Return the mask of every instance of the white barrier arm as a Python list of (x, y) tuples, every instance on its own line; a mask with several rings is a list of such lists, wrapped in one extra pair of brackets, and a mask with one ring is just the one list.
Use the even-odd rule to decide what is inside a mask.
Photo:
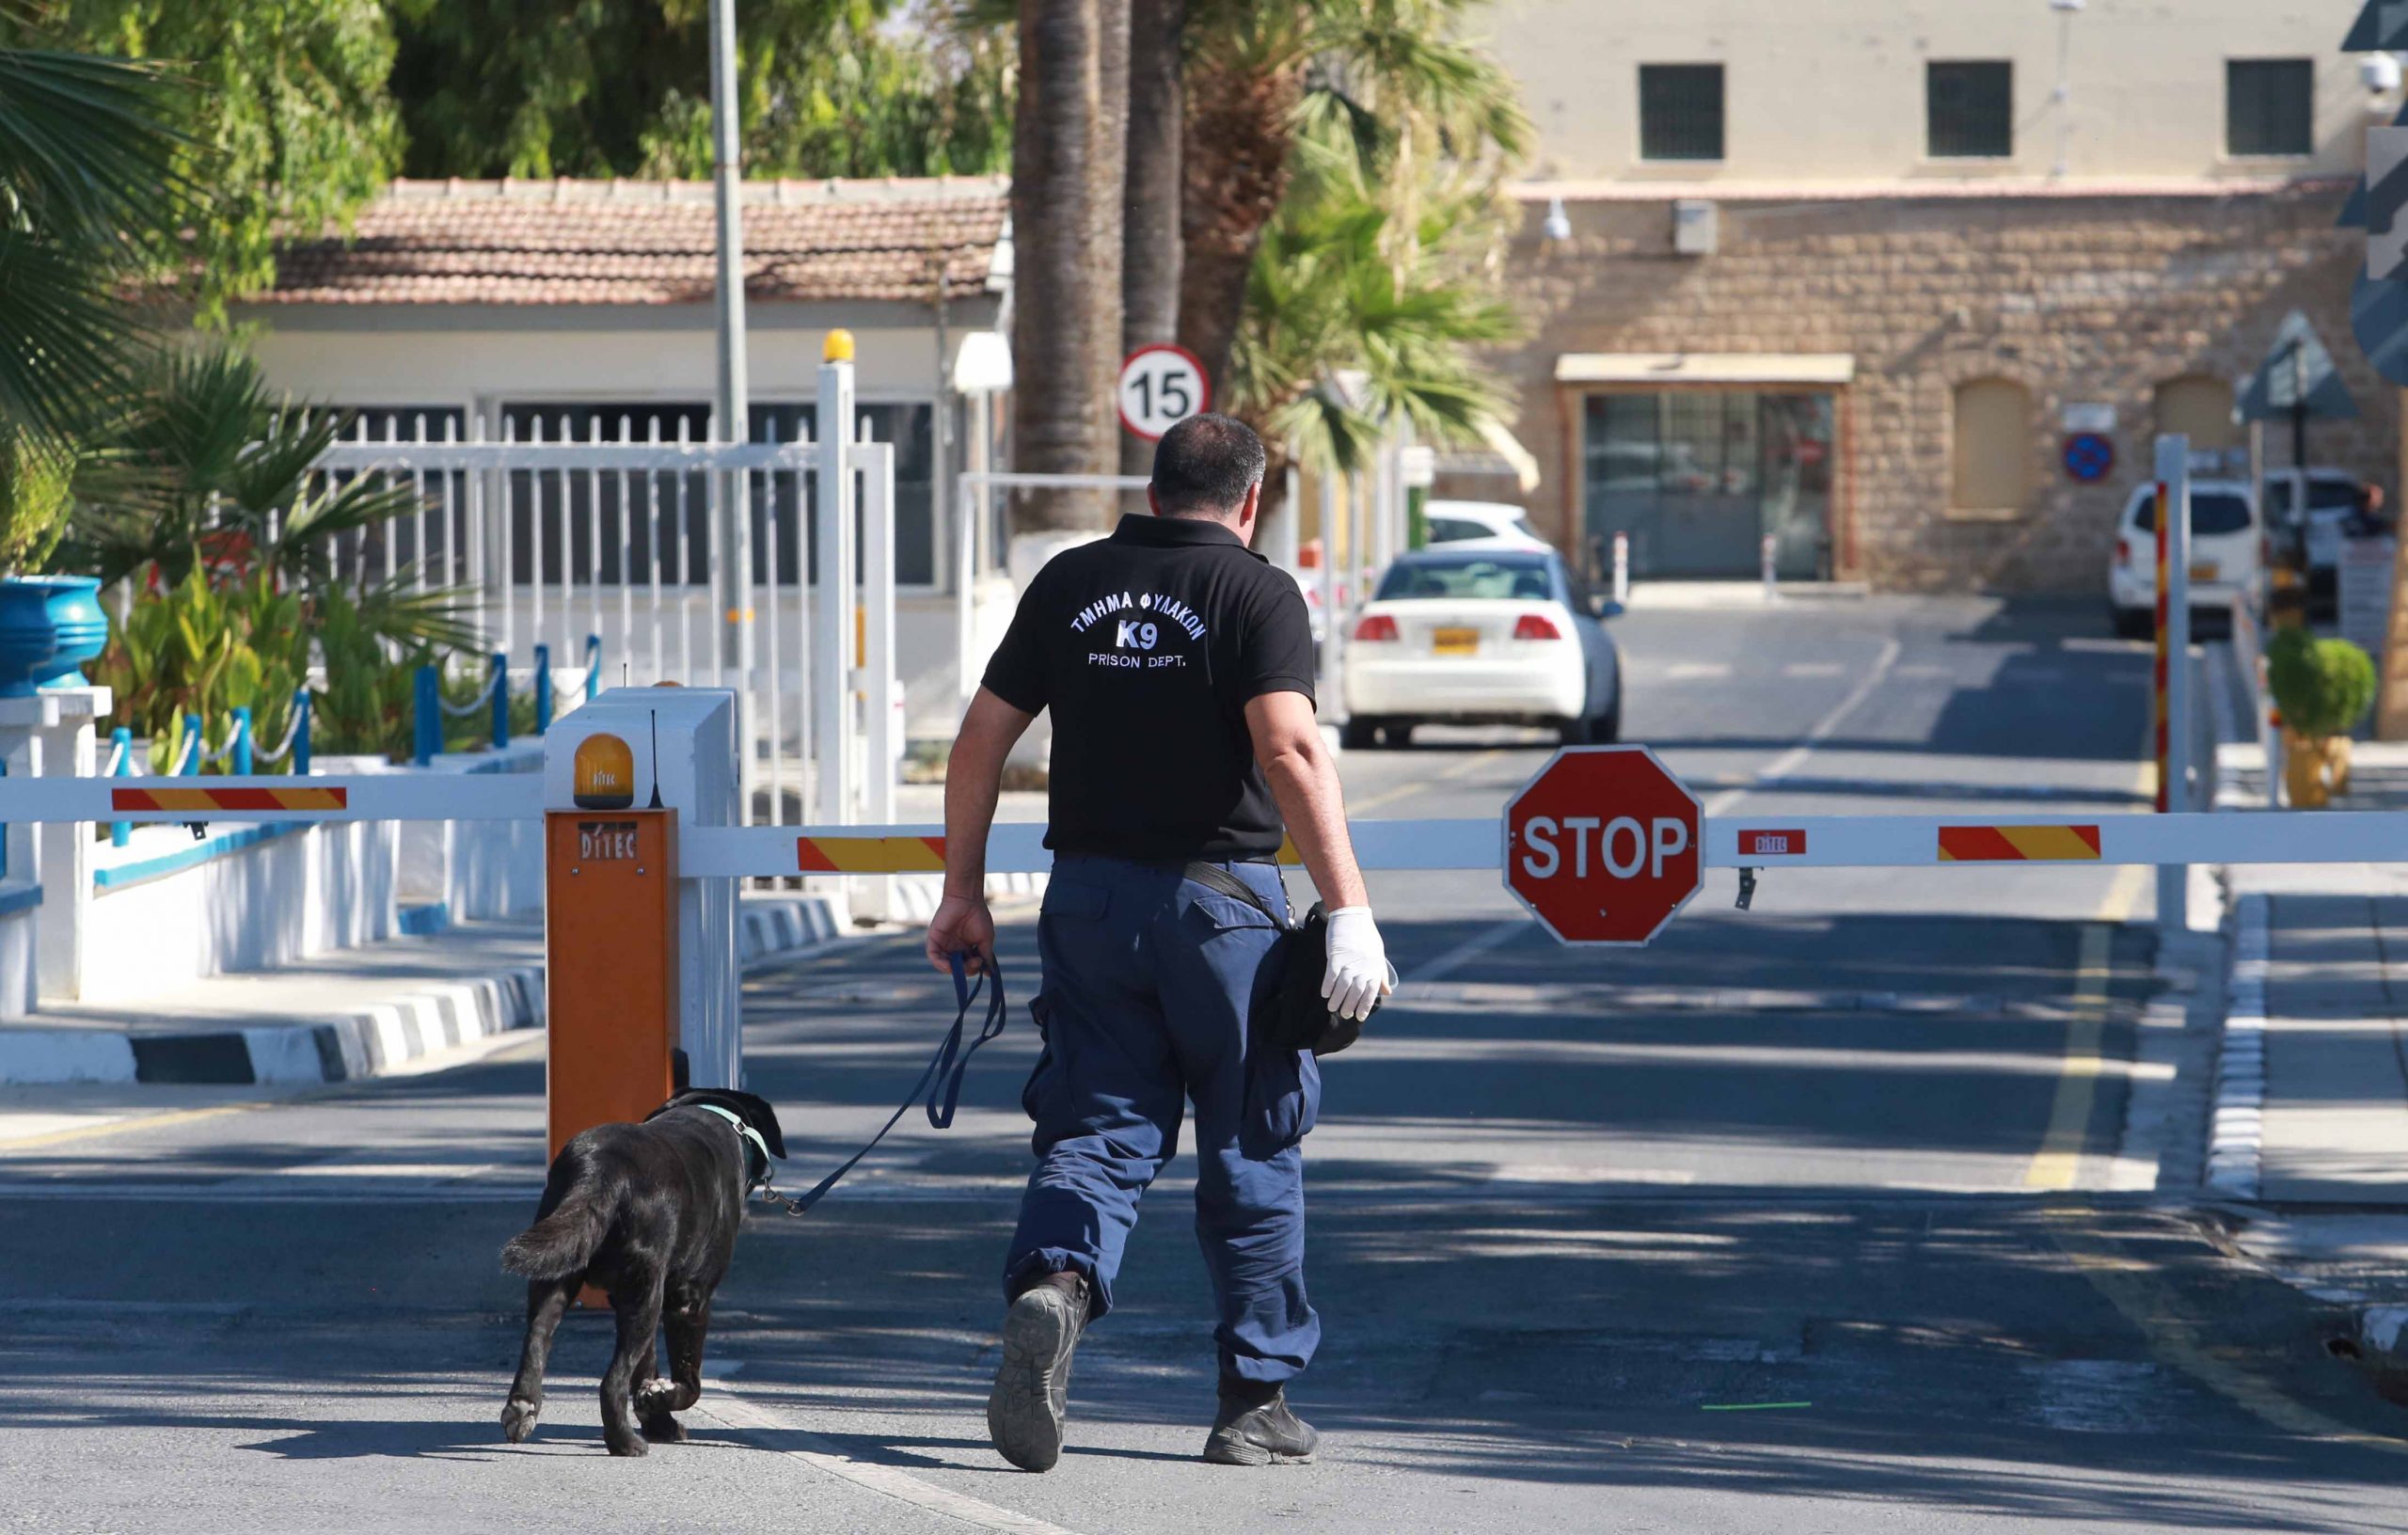
[[(940, 825), (771, 828), (689, 827), (680, 833), (680, 875), (686, 878), (857, 874), (941, 873), (943, 867), (943, 828)], [(1359, 863), (1366, 868), (1433, 870), (1497, 870), (1499, 866), (1498, 824), (1495, 819), (1436, 821), (1360, 821), (1351, 827)], [(1043, 823), (1003, 823), (992, 827), (987, 849), (989, 874), (1043, 873), (1051, 870), (1054, 855), (1043, 847)], [(1300, 860), (1284, 852), (1282, 862), (1295, 867)]]
[(544, 807), (542, 775), (523, 774), (404, 774), (348, 777), (253, 777), (35, 778), (0, 780), (0, 823), (244, 821), (266, 823), (374, 820), (513, 820), (540, 818)]
[(2017, 862), (2057, 862), (2151, 865), (2408, 862), (2408, 812), (2361, 812), (2307, 815), (2285, 812), (2121, 814), (2086, 818), (1863, 816), (1712, 819), (1704, 827), (1706, 867), (1898, 867)]
[[(2342, 813), (2316, 815), (2258, 812), (2055, 817), (1813, 816), (1707, 820), (1703, 834), (1704, 864), (1712, 868), (1918, 867), (2020, 862), (2125, 864), (2408, 862), (2408, 813)], [(681, 834), (680, 873), (687, 878), (942, 872), (943, 834), (939, 825), (780, 828), (689, 827)], [(1361, 820), (1349, 825), (1358, 862), (1374, 871), (1498, 871), (1504, 852), (1498, 819)], [(1039, 822), (995, 825), (989, 841), (989, 873), (1043, 873), (1052, 866)]]

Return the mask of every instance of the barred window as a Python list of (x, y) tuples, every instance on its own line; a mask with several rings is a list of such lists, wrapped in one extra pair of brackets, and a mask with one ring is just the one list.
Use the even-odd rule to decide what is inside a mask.
[(1930, 62), (1927, 66), (1927, 154), (1933, 158), (2005, 158), (2013, 155), (2012, 64), (2006, 61)]
[(2313, 62), (2304, 59), (2231, 59), (2226, 64), (2227, 125), (2227, 154), (2234, 156), (2306, 156), (2313, 152)]
[(1640, 65), (1640, 155), (1644, 160), (1719, 161), (1724, 158), (1724, 70), (1719, 64), (1680, 65)]

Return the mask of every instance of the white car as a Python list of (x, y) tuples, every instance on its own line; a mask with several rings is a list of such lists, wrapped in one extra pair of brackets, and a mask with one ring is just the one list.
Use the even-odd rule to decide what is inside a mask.
[[(2193, 482), (2190, 567), (2190, 604), (2194, 611), (2227, 612), (2234, 594), (2256, 590), (2263, 563), (2263, 532), (2246, 483), (2232, 481), (2202, 480)], [(2156, 589), (2156, 505), (2154, 483), (2145, 482), (2132, 490), (2116, 528), (2117, 536), (2108, 573), (2111, 602), (2117, 633), (2139, 638), (2154, 630)]]
[(1545, 549), (1551, 546), (1532, 530), (1522, 508), (1506, 503), (1449, 500), (1431, 500), (1423, 506), (1427, 543), (1431, 547)]
[(1343, 655), (1344, 746), (1405, 745), (1415, 726), (1424, 722), (1534, 724), (1557, 729), (1567, 744), (1609, 743), (1619, 736), (1622, 713), (1618, 653), (1602, 622), (1620, 609), (1589, 593), (1561, 556), (1551, 548), (1491, 550), (1447, 545), (1404, 555), (1386, 571), (1373, 599), (1359, 614)]

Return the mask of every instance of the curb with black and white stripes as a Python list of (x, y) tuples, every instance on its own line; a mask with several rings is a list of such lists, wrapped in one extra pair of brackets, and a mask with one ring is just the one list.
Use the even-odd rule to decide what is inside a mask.
[(2269, 897), (2262, 894), (2240, 894), (2233, 907), (2233, 946), (2222, 1041), (2217, 1059), (2205, 1179), (2210, 1188), (2231, 1198), (2256, 1200), (2260, 1189), (2265, 1090), (2266, 983), (2270, 954)]
[[(387, 1073), (406, 1063), (495, 1035), (541, 1026), (545, 1018), (544, 973), (540, 966), (522, 966), (477, 978), (435, 984), (354, 1013), (318, 1022), (175, 1032), (24, 1028), (0, 1029), (0, 1085), (87, 1083), (278, 1084), (342, 1082)], [(740, 965), (779, 957), (832, 941), (845, 927), (838, 903), (827, 895), (806, 894), (743, 901), (737, 938)]]

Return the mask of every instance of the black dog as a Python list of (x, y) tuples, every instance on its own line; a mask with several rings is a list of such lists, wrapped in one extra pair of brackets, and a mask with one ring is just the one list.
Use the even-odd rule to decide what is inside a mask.
[[(543, 1400), (543, 1376), (554, 1332), (570, 1302), (587, 1283), (608, 1291), (617, 1320), (616, 1350), (600, 1386), (605, 1442), (611, 1455), (643, 1456), (647, 1442), (680, 1442), (685, 1432), (671, 1414), (691, 1407), (701, 1395), (700, 1370), (712, 1295), (730, 1266), (746, 1193), (769, 1175), (768, 1158), (786, 1156), (780, 1128), (770, 1105), (754, 1095), (722, 1088), (681, 1091), (641, 1124), (612, 1123), (589, 1130), (569, 1140), (552, 1164), (534, 1224), (502, 1248), (502, 1267), (530, 1279), (527, 1327), (519, 1369), (500, 1418), (508, 1442), (522, 1443), (532, 1433)], [(672, 1379), (657, 1379), (655, 1338), (665, 1323)]]

